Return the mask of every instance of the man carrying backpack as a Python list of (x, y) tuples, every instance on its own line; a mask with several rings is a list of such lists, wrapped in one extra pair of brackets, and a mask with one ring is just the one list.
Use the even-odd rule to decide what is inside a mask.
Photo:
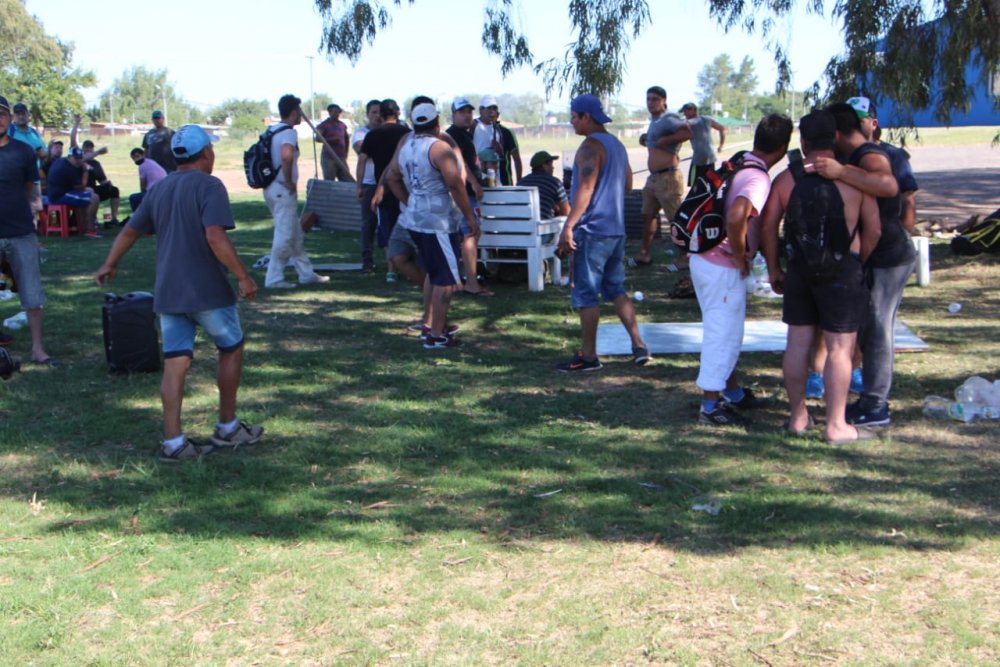
[(274, 219), (274, 233), (271, 252), (265, 279), (265, 287), (269, 289), (292, 289), (296, 284), (284, 280), (284, 270), (288, 262), (292, 262), (298, 274), (300, 285), (329, 282), (329, 277), (320, 275), (314, 271), (304, 246), (304, 233), (298, 220), (297, 184), (298, 178), (298, 134), (293, 128), (302, 121), (301, 99), (289, 94), (281, 97), (278, 104), (281, 122), (270, 127), (272, 166), (277, 175), (271, 183), (264, 188), (265, 200)]
[(702, 314), (703, 328), (703, 341), (697, 385), (703, 392), (699, 422), (711, 425), (746, 425), (750, 420), (738, 411), (758, 407), (764, 402), (736, 381), (736, 368), (743, 341), (747, 292), (744, 280), (749, 273), (749, 259), (756, 253), (759, 236), (758, 217), (763, 210), (771, 185), (768, 169), (785, 156), (793, 127), (791, 120), (780, 114), (770, 114), (759, 123), (755, 132), (753, 150), (743, 156), (745, 167), (736, 172), (725, 196), (725, 240), (705, 252), (692, 255), (690, 263), (691, 278)]
[(888, 398), (892, 383), (894, 355), (894, 332), (896, 317), (905, 285), (913, 269), (916, 255), (911, 238), (901, 220), (902, 208), (899, 183), (884, 149), (865, 140), (857, 110), (848, 103), (837, 103), (826, 108), (834, 115), (837, 126), (835, 149), (838, 156), (847, 162), (842, 164), (832, 157), (820, 157), (815, 162), (815, 170), (826, 178), (841, 181), (877, 198), (882, 230), (879, 240), (866, 265), (867, 278), (871, 295), (869, 314), (859, 333), (859, 342), (863, 355), (862, 373), (864, 386), (859, 400), (847, 408), (848, 423), (870, 426), (888, 425), (891, 419)]
[[(787, 343), (783, 363), (783, 373), (790, 406), (789, 431), (803, 433), (813, 423), (805, 404), (806, 381), (814, 331), (819, 326), (828, 351), (824, 368), (826, 407), (825, 439), (834, 443), (870, 439), (875, 435), (866, 428), (850, 426), (844, 418), (851, 375), (851, 357), (858, 331), (867, 316), (868, 291), (864, 281), (862, 262), (870, 256), (881, 232), (875, 199), (840, 181), (830, 181), (815, 173), (806, 173), (802, 163), (793, 164), (775, 179), (762, 218), (762, 246), (767, 262), (772, 289), (784, 295), (782, 320), (788, 325)], [(812, 164), (820, 157), (834, 157), (835, 118), (828, 111), (815, 111), (800, 119), (799, 131), (806, 164)], [(785, 220), (785, 234), (788, 259), (787, 275), (780, 267), (778, 229), (782, 216)]]

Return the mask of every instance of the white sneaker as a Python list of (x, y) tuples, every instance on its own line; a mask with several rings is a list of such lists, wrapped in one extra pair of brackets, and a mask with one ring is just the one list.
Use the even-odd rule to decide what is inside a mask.
[(317, 284), (326, 283), (330, 281), (330, 277), (325, 275), (314, 273), (312, 276), (299, 280), (299, 284), (302, 285)]
[(293, 289), (297, 286), (295, 284), (287, 281), (283, 280), (269, 285), (265, 285), (265, 289)]

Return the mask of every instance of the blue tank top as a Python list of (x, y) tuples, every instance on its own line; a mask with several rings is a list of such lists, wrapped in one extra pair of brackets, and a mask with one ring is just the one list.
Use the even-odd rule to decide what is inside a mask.
[[(625, 236), (624, 207), (626, 172), (630, 168), (626, 149), (617, 138), (606, 132), (598, 132), (587, 137), (597, 139), (605, 148), (605, 160), (597, 179), (597, 185), (588, 207), (579, 220), (575, 228), (591, 234), (607, 236)], [(574, 198), (580, 181), (579, 168), (574, 163), (571, 202)]]

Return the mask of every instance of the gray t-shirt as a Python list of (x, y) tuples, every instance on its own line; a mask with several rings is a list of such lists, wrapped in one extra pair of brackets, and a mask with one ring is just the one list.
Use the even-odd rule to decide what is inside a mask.
[[(658, 118), (651, 121), (647, 133), (647, 137), (646, 146), (653, 146), (660, 137), (674, 133), (684, 125), (686, 121), (676, 113), (666, 112)], [(678, 155), (682, 141), (677, 143), (668, 145), (662, 150)]]
[(219, 226), (227, 230), (235, 228), (235, 224), (226, 189), (218, 178), (197, 170), (182, 170), (170, 174), (146, 193), (142, 204), (131, 217), (128, 226), (142, 234), (156, 234), (156, 279), (154, 295), (154, 309), (157, 313), (182, 314), (227, 307), (236, 304), (236, 297), (225, 267), (215, 256), (207, 240), (206, 227)]
[(711, 119), (704, 116), (700, 116), (688, 121), (692, 131), (692, 136), (691, 141), (693, 152), (692, 163), (699, 166), (714, 164), (716, 157), (712, 144), (711, 129)]

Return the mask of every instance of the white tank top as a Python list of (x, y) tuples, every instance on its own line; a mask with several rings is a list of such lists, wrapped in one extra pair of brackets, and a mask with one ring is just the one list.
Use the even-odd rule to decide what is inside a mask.
[(439, 171), (431, 162), (429, 154), (431, 147), (440, 140), (436, 137), (412, 133), (404, 139), (404, 144), (399, 153), (398, 160), (404, 183), (409, 193), (408, 202), (405, 211), (401, 212), (399, 222), (404, 228), (426, 233), (451, 232), (457, 231), (461, 217), (460, 211), (455, 204)]

